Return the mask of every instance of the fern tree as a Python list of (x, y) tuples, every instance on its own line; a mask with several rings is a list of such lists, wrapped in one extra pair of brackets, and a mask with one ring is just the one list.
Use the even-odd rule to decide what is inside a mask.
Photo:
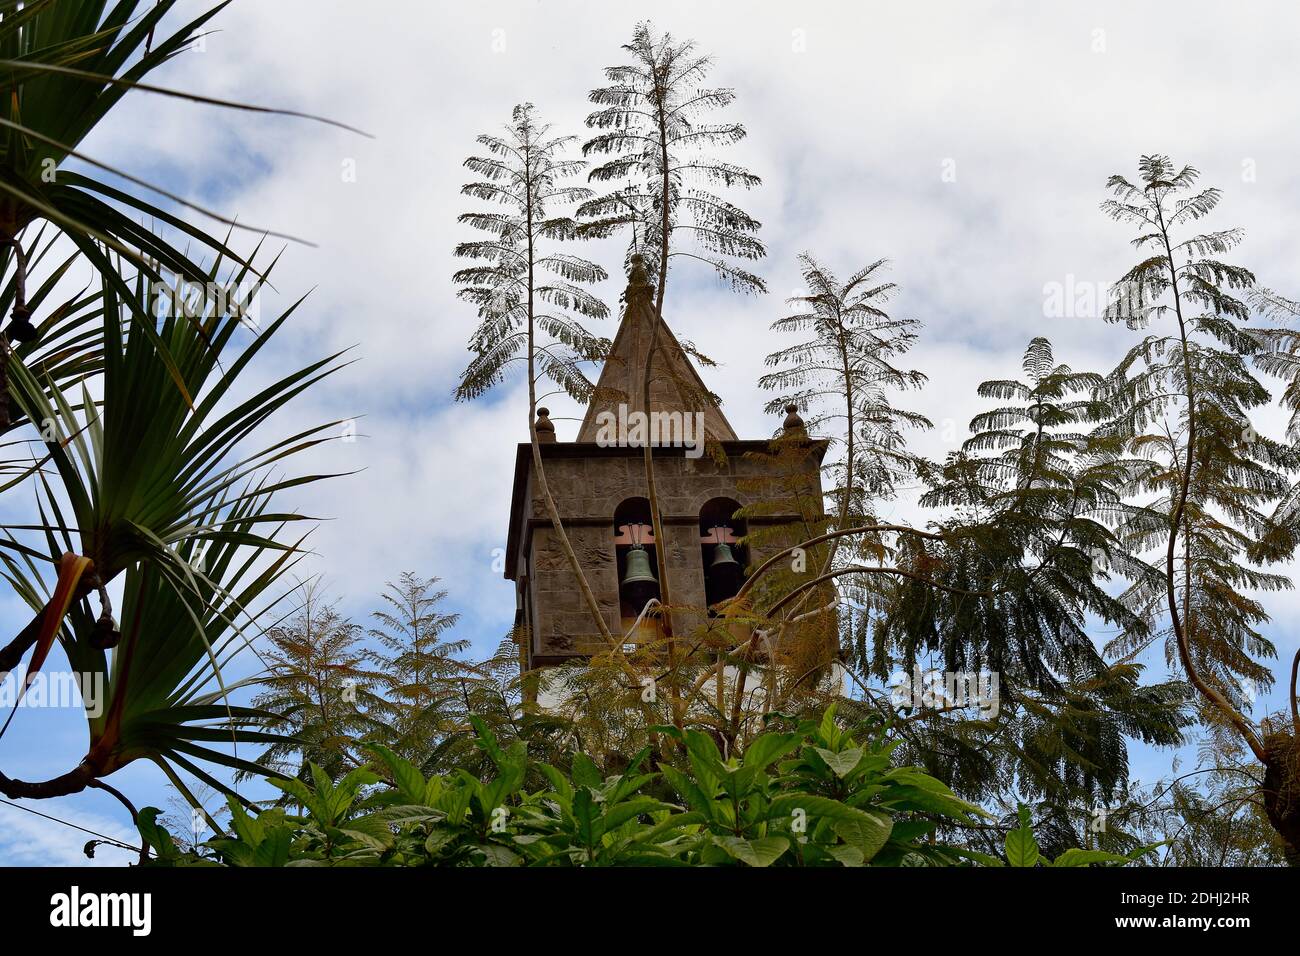
[[(1264, 350), (1254, 355), (1255, 364), (1265, 372), (1284, 381), (1285, 387), (1279, 399), (1282, 408), (1289, 413), (1286, 438), (1294, 446), (1300, 446), (1300, 303), (1267, 289), (1255, 288), (1250, 291), (1247, 301), (1264, 316), (1279, 323), (1282, 327), (1257, 327), (1251, 331), (1266, 344)], [(1292, 554), (1300, 544), (1300, 481), (1296, 481), (1275, 505), (1271, 517), (1271, 525), (1252, 551), (1252, 556), (1262, 560), (1281, 560)], [(1293, 722), (1300, 734), (1300, 714), (1297, 709), (1295, 679), (1293, 674), (1291, 693)], [(1300, 661), (1300, 652), (1295, 660)]]
[[(926, 376), (894, 364), (915, 342), (919, 321), (893, 318), (884, 310), (897, 287), (881, 277), (887, 261), (877, 260), (843, 281), (807, 252), (798, 257), (806, 292), (787, 301), (796, 311), (772, 323), (773, 332), (799, 335), (799, 342), (767, 356), (766, 364), (775, 370), (759, 379), (760, 387), (778, 392), (765, 409), (771, 415), (784, 408), (795, 433), (774, 443), (769, 458), (777, 473), (789, 458), (797, 480), (780, 502), (763, 502), (745, 512), (755, 517), (776, 507), (784, 513), (806, 514), (799, 500), (805, 482), (805, 451), (799, 437), (810, 432), (843, 449), (822, 470), (830, 477), (831, 521), (815, 520), (804, 531), (805, 541), (834, 528), (836, 536), (811, 553), (819, 574), (826, 575), (846, 541), (856, 559), (879, 555), (882, 535), (873, 512), (874, 502), (894, 496), (898, 482), (915, 471), (916, 458), (906, 449), (905, 427), (930, 427), (924, 416), (893, 407), (889, 392), (921, 386)], [(816, 685), (810, 674), (830, 664), (839, 652), (832, 613), (842, 606), (833, 587), (818, 594), (808, 590), (768, 635), (767, 694), (779, 710), (790, 694)], [(802, 572), (778, 568), (753, 597), (761, 608), (769, 595), (783, 592)], [(769, 529), (759, 526), (748, 537), (766, 549), (776, 542), (788, 545), (789, 526)], [(824, 503), (817, 501), (814, 514), (820, 516)], [(779, 670), (789, 671), (781, 688)]]
[[(1127, 599), (1145, 619), (1163, 621), (1168, 657), (1181, 668), (1203, 702), (1206, 720), (1231, 725), (1266, 769), (1263, 796), (1269, 819), (1289, 846), (1291, 862), (1300, 862), (1300, 778), (1296, 748), (1297, 726), (1267, 721), (1259, 728), (1248, 716), (1252, 690), (1272, 684), (1271, 670), (1260, 661), (1275, 657), (1274, 647), (1258, 630), (1269, 617), (1261, 602), (1245, 593), (1290, 588), (1290, 578), (1257, 569), (1248, 559), (1288, 556), (1269, 504), (1287, 494), (1299, 459), (1294, 448), (1259, 435), (1249, 414), (1270, 401), (1269, 392), (1251, 371), (1252, 359), (1267, 359), (1268, 337), (1244, 326), (1251, 314), (1245, 298), (1256, 281), (1248, 270), (1220, 259), (1242, 239), (1241, 229), (1202, 231), (1198, 223), (1219, 205), (1221, 191), (1197, 187), (1198, 171), (1188, 165), (1179, 169), (1165, 155), (1142, 156), (1137, 185), (1117, 174), (1107, 182), (1114, 197), (1101, 205), (1109, 217), (1136, 228), (1134, 244), (1144, 258), (1127, 273), (1105, 318), (1148, 331), (1110, 375), (1101, 394), (1116, 411), (1108, 429), (1150, 460), (1132, 490), (1147, 494), (1146, 511), (1123, 526), (1131, 548), (1157, 550), (1158, 582), (1138, 581)], [(1145, 634), (1123, 634), (1117, 646), (1131, 650), (1146, 640)]]
[[(531, 758), (562, 766), (571, 754), (564, 747), (569, 737), (566, 722), (551, 711), (521, 706), (525, 700), (536, 696), (536, 685), (546, 680), (547, 669), (522, 674), (519, 665), (522, 643), (528, 638), (521, 628), (516, 628), (501, 640), (491, 656), (474, 664), (472, 671), (457, 680), (464, 700), (464, 713), (473, 715), (491, 730), (504, 747), (521, 741)], [(491, 756), (477, 746), (478, 730), (469, 722), (446, 729), (424, 765), (448, 774), (462, 769), (481, 779), (488, 779), (497, 768)]]
[(503, 136), (483, 134), (476, 139), (489, 155), (469, 157), (464, 164), (481, 178), (462, 187), (463, 194), (490, 204), (490, 208), (460, 215), (459, 221), (487, 234), (487, 238), (458, 244), (455, 255), (476, 261), (453, 275), (461, 297), (475, 305), (480, 322), (469, 344), (474, 355), (455, 393), (457, 400), (476, 399), (503, 382), (516, 362), (525, 366), (529, 405), (529, 435), (538, 490), (593, 621), (611, 647), (616, 645), (568, 537), (546, 479), (538, 438), (539, 386), (547, 381), (578, 402), (589, 401), (594, 387), (583, 370), (583, 364), (605, 356), (609, 342), (587, 332), (580, 320), (606, 318), (609, 308), (585, 287), (608, 276), (599, 265), (560, 250), (559, 245), (577, 236), (576, 220), (561, 211), (593, 195), (588, 188), (565, 183), (587, 166), (583, 160), (563, 158), (576, 137), (551, 137), (549, 126), (536, 123), (531, 103), (517, 106)]
[(1175, 760), (1171, 779), (1158, 780), (1139, 801), (1139, 820), (1154, 838), (1168, 841), (1164, 854), (1167, 865), (1201, 867), (1248, 866), (1277, 866), (1286, 864), (1286, 845), (1268, 820), (1262, 795), (1264, 771), (1235, 730), (1226, 724), (1209, 725), (1198, 742), (1196, 766), (1186, 770)]
[[(652, 368), (660, 343), (669, 264), (675, 257), (702, 261), (739, 291), (764, 292), (763, 280), (737, 263), (760, 259), (766, 251), (755, 235), (761, 224), (715, 191), (722, 188), (759, 186), (761, 179), (746, 170), (708, 155), (712, 148), (734, 144), (747, 135), (740, 123), (707, 121), (709, 115), (735, 101), (734, 90), (705, 86), (713, 61), (697, 52), (693, 41), (678, 42), (668, 33), (656, 36), (647, 22), (637, 24), (631, 42), (623, 46), (630, 62), (604, 69), (608, 84), (590, 92), (590, 100), (600, 108), (587, 117), (587, 126), (599, 131), (583, 145), (583, 154), (608, 157), (588, 174), (590, 181), (611, 185), (607, 193), (584, 202), (578, 209), (585, 233), (596, 237), (630, 231), (629, 256), (639, 255), (656, 287), (654, 303), (655, 322), (641, 375), (642, 407), (649, 409)], [(655, 540), (664, 540), (651, 448), (647, 442), (643, 458)], [(661, 567), (659, 578), (663, 605), (672, 606), (669, 574)], [(665, 626), (671, 636), (671, 617), (665, 616)], [(699, 395), (699, 402), (711, 401), (708, 395)]]
[[(919, 320), (893, 318), (884, 309), (897, 286), (880, 278), (887, 260), (877, 260), (842, 282), (827, 268), (805, 252), (798, 258), (808, 293), (788, 300), (798, 310), (772, 323), (773, 332), (798, 334), (806, 340), (769, 355), (765, 364), (778, 370), (759, 378), (760, 387), (781, 392), (765, 408), (769, 415), (791, 406), (804, 413), (804, 425), (812, 434), (832, 436), (831, 444), (843, 444), (843, 457), (826, 466), (832, 481), (830, 492), (837, 516), (833, 527), (847, 529), (873, 523), (872, 502), (893, 497), (899, 481), (914, 473), (918, 459), (906, 449), (905, 427), (932, 427), (923, 415), (893, 407), (888, 392), (920, 387), (927, 378), (920, 372), (897, 367), (895, 359), (910, 349), (917, 336)], [(827, 571), (843, 538), (833, 539), (822, 570)], [(878, 540), (866, 540), (864, 546), (878, 545)]]
[(448, 640), (446, 635), (455, 625), (460, 615), (444, 613), (438, 609), (448, 592), (435, 589), (439, 578), (423, 579), (409, 571), (402, 573), (397, 582), (389, 582), (382, 597), (387, 607), (372, 614), (378, 625), (369, 631), (380, 647), (370, 656), (379, 675), (377, 686), (380, 700), (375, 709), (386, 724), (386, 744), (417, 765), (425, 765), (448, 731), (467, 727), (468, 702), (464, 682), (474, 677), (472, 665), (459, 658), (469, 648), (468, 640)]
[(303, 585), (301, 606), (290, 618), (266, 630), (267, 647), (261, 654), (267, 672), (257, 681), (262, 688), (252, 701), (254, 707), (274, 716), (268, 723), (286, 735), (266, 748), (256, 762), (272, 771), (290, 776), (306, 774), (310, 762), (319, 765), (335, 780), (366, 761), (355, 754), (356, 741), (375, 729), (367, 712), (380, 702), (375, 693), (382, 675), (370, 666), (361, 626), (343, 617), (314, 581)]
[(1105, 588), (1112, 569), (1126, 576), (1151, 577), (1148, 567), (1131, 557), (1111, 527), (1135, 511), (1122, 497), (1131, 466), (1119, 453), (1121, 442), (1087, 426), (1100, 409), (1090, 394), (1101, 378), (1056, 362), (1049, 342), (1037, 337), (1025, 350), (1023, 379), (986, 381), (979, 396), (1001, 403), (972, 419), (972, 437), (938, 469), (924, 472), (930, 486), (920, 503), (940, 510), (932, 524), (939, 536), (901, 535), (891, 557), (905, 575), (872, 575), (879, 612), (858, 631), (852, 655), (857, 667), (883, 681), (897, 667), (910, 676), (916, 666), (954, 673), (992, 672), (999, 675), (997, 723), (972, 714), (917, 713), (904, 734), (914, 752), (971, 796), (990, 796), (1001, 782), (1013, 778), (1020, 793), (1065, 802), (1115, 797), (1127, 781), (1126, 736), (1163, 746), (1181, 740), (1178, 685), (1141, 686), (1140, 667), (1126, 661), (1109, 666), (1097, 650), (1088, 626), (1097, 619), (1137, 632), (1143, 622)]

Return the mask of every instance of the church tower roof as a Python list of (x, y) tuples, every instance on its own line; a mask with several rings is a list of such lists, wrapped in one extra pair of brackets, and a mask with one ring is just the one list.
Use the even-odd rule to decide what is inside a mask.
[(665, 322), (661, 325), (655, 358), (651, 367), (649, 409), (644, 404), (642, 377), (655, 326), (654, 291), (641, 256), (633, 255), (631, 262), (623, 316), (578, 435), (577, 442), (596, 442), (600, 428), (596, 418), (603, 410), (617, 413), (619, 404), (625, 405), (628, 412), (704, 412), (705, 438), (716, 441), (734, 441), (738, 438), (681, 345)]

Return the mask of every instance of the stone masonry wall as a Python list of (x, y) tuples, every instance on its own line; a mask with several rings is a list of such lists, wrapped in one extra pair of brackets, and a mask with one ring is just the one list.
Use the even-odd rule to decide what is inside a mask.
[[(624, 455), (594, 454), (589, 457), (552, 457), (546, 461), (547, 481), (573, 545), (612, 632), (621, 633), (620, 608), (613, 516), (620, 503), (630, 498), (647, 497), (641, 453), (633, 448)], [(754, 497), (737, 489), (737, 478), (764, 475), (765, 462), (733, 455), (720, 465), (707, 455), (694, 460), (678, 454), (655, 456), (657, 486), (665, 524), (666, 548), (661, 541), (657, 550), (660, 563), (666, 561), (673, 589), (673, 604), (704, 607), (705, 583), (701, 560), (698, 523), (701, 507), (712, 498), (729, 497), (746, 506)], [(535, 519), (528, 556), (534, 657), (547, 659), (589, 653), (604, 647), (547, 517), (543, 500), (532, 490), (530, 516)], [(679, 631), (693, 626), (690, 614), (674, 614)], [(810, 460), (810, 480), (821, 486), (816, 462)], [(752, 565), (765, 557), (751, 545), (749, 557)]]

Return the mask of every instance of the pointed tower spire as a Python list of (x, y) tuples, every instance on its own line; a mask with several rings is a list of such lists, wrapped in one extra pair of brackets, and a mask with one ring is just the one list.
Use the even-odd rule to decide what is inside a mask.
[(721, 411), (713, 402), (698, 372), (665, 322), (661, 325), (656, 353), (651, 369), (649, 409), (643, 402), (642, 378), (655, 324), (652, 286), (642, 257), (636, 253), (630, 258), (628, 283), (624, 296), (624, 313), (577, 438), (579, 442), (596, 442), (600, 427), (596, 417), (604, 410), (618, 414), (620, 404), (629, 412), (703, 412), (705, 438), (718, 441), (736, 441), (737, 436)]

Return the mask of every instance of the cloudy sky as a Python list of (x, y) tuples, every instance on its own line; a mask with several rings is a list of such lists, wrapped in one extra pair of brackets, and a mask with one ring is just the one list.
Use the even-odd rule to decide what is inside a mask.
[[(558, 132), (583, 133), (588, 93), (642, 17), (714, 54), (714, 81), (739, 93), (728, 113), (751, 133), (725, 156), (762, 176), (762, 187), (732, 198), (764, 224), (766, 296), (738, 297), (686, 266), (671, 276), (666, 309), (668, 324), (722, 364), (705, 375), (741, 436), (765, 437), (777, 423), (762, 415), (762, 358), (779, 345), (765, 330), (800, 284), (794, 256), (807, 249), (843, 274), (885, 256), (901, 289), (893, 311), (926, 324), (912, 361), (931, 381), (910, 403), (939, 426), (916, 439), (917, 450), (938, 456), (965, 437), (979, 380), (1015, 375), (1027, 339), (1046, 334), (1075, 368), (1107, 369), (1134, 336), (1089, 314), (1047, 314), (1047, 290), (1103, 288), (1133, 264), (1129, 231), (1098, 212), (1109, 173), (1134, 175), (1140, 154), (1163, 151), (1226, 190), (1215, 226), (1245, 226), (1248, 238), (1235, 257), (1273, 288), (1300, 293), (1292, 216), (1300, 191), (1293, 41), (1300, 16), (1292, 5), (934, 3), (479, 2), (472, 5), (375, 0), (362, 10), (341, 0), (235, 0), (197, 51), (173, 60), (154, 81), (209, 95), (324, 114), (373, 133), (373, 140), (311, 122), (257, 117), (136, 93), (83, 145), (88, 153), (254, 225), (310, 239), (314, 247), (290, 243), (260, 306), (265, 316), (310, 291), (274, 355), (277, 366), (353, 346), (358, 361), (297, 406), (283, 426), (358, 415), (358, 441), (331, 445), (311, 464), (359, 474), (305, 490), (291, 502), (305, 512), (330, 517), (315, 534), (312, 567), (360, 620), (385, 582), (406, 568), (443, 578), (462, 634), (485, 652), (508, 628), (514, 599), (493, 565), (493, 550), (504, 545), (514, 444), (526, 437), (526, 401), (519, 382), (472, 406), (450, 402), (475, 315), (453, 296), (451, 249), (466, 236), (454, 218), (473, 204), (459, 195), (475, 134), (498, 129), (517, 102), (531, 101)], [(0, 746), (5, 772), (30, 780), (61, 773), (84, 751), (84, 720), (74, 712), (24, 713)], [(77, 858), (85, 836), (0, 805), (0, 862), (23, 863)], [(99, 793), (58, 801), (58, 813), (114, 836), (124, 832), (117, 806)], [(139, 804), (166, 802), (159, 773), (135, 765), (117, 776)], [(1297, 644), (1296, 600), (1282, 598), (1270, 633), (1287, 659)], [(615, 275), (599, 291), (613, 305), (622, 289), (620, 243), (586, 249)], [(1141, 753), (1134, 768), (1150, 779), (1168, 768), (1171, 754)], [(553, 401), (562, 440), (576, 433), (575, 410)], [(6, 595), (0, 619), (12, 632), (20, 612)], [(1278, 416), (1261, 416), (1259, 429), (1276, 434)]]

